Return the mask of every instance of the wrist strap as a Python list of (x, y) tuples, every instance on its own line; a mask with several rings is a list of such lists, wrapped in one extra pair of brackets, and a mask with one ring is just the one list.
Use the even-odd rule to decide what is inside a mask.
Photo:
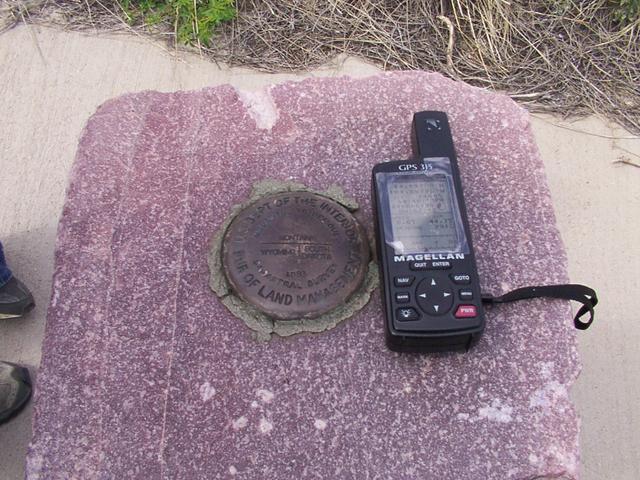
[[(527, 299), (543, 297), (577, 301), (582, 304), (574, 319), (574, 327), (580, 330), (585, 330), (589, 328), (594, 319), (594, 308), (598, 302), (596, 292), (592, 289), (583, 285), (575, 284), (565, 284), (563, 285), (539, 286), (533, 286), (516, 289), (501, 296), (482, 295), (482, 303), (489, 304), (504, 303)], [(580, 318), (588, 312), (590, 316), (586, 322)]]

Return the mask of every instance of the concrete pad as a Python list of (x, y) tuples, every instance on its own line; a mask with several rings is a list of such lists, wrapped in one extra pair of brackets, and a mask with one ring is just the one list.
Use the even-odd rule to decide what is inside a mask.
[[(105, 100), (120, 93), (148, 88), (170, 90), (214, 85), (227, 82), (247, 88), (279, 81), (288, 77), (222, 70), (193, 56), (176, 60), (148, 42), (126, 37), (107, 39), (41, 29), (19, 28), (0, 36), (0, 92), (4, 101), (0, 104), (0, 158), (3, 174), (0, 178), (0, 190), (10, 203), (0, 210), (0, 237), (6, 242), (8, 255), (16, 273), (32, 287), (40, 306), (27, 318), (0, 324), (0, 351), (3, 358), (37, 365), (44, 324), (44, 307), (48, 302), (52, 265), (53, 242), (68, 174), (82, 127), (95, 108)], [(568, 250), (571, 279), (593, 285), (603, 300), (598, 316), (605, 320), (580, 337), (585, 367), (573, 394), (583, 418), (583, 479), (607, 478), (632, 479), (640, 467), (639, 417), (635, 405), (640, 398), (636, 370), (638, 355), (634, 348), (640, 329), (634, 319), (633, 293), (637, 290), (638, 254), (638, 170), (611, 163), (623, 155), (637, 162), (637, 158), (619, 148), (639, 153), (638, 140), (617, 141), (562, 129), (547, 123), (560, 121), (546, 118), (533, 123), (546, 168), (560, 229)], [(28, 411), (0, 429), (0, 444), (17, 446), (13, 449), (3, 448), (0, 454), (2, 478), (20, 478), (30, 429)], [(593, 119), (571, 126), (604, 135), (629, 135)], [(376, 69), (348, 60), (342, 69), (332, 68), (313, 75), (335, 75), (342, 71), (367, 75)], [(620, 278), (630, 279), (621, 285)]]
[[(597, 291), (601, 300), (593, 328), (578, 337), (583, 368), (572, 393), (582, 418), (581, 439), (583, 478), (588, 480), (611, 479), (636, 479), (640, 470), (640, 412), (636, 407), (640, 399), (640, 355), (637, 347), (640, 341), (637, 300), (640, 287), (640, 169), (618, 163), (621, 159), (640, 163), (640, 140), (634, 139), (623, 129), (592, 118), (569, 124), (546, 118), (535, 123), (536, 138), (545, 164), (559, 227), (568, 252), (570, 278), (589, 285)], [(553, 124), (561, 124), (568, 128), (559, 128)]]

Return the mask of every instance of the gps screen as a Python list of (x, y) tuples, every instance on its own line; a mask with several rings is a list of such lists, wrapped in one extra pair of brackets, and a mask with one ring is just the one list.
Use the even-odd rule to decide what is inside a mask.
[(459, 243), (457, 234), (452, 190), (446, 175), (402, 175), (396, 176), (387, 184), (390, 214), (394, 248), (400, 253), (425, 252), (455, 252)]

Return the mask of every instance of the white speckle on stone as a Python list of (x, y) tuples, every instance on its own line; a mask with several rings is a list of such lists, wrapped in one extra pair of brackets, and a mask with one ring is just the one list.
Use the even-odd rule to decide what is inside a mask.
[(267, 434), (273, 430), (273, 424), (263, 417), (260, 421), (259, 426), (259, 431), (263, 434)]
[(233, 419), (232, 426), (234, 430), (239, 430), (246, 427), (248, 423), (248, 421), (247, 417), (243, 416), (242, 416), (238, 418), (234, 420)]
[(54, 285), (55, 288), (51, 289), (53, 290), (53, 295), (50, 303), (52, 308), (54, 308), (57, 304), (61, 290), (58, 285)]
[(400, 455), (401, 458), (403, 462), (406, 462), (413, 461), (414, 455), (414, 453), (412, 452), (402, 452)]
[(203, 402), (206, 402), (210, 400), (216, 393), (216, 392), (215, 388), (211, 386), (209, 382), (205, 382), (205, 383), (201, 385), (199, 391)]
[(237, 468), (235, 466), (231, 465), (228, 470), (230, 474), (235, 476), (238, 472)]
[(547, 379), (551, 378), (554, 370), (555, 364), (555, 362), (551, 361), (547, 362), (541, 362), (540, 366), (540, 370), (543, 378)]
[(564, 449), (558, 445), (554, 443), (546, 449), (546, 456), (554, 458), (560, 464), (564, 464), (568, 466), (567, 468), (571, 470), (576, 470), (578, 467), (578, 461), (577, 457), (574, 453), (568, 452)]
[(257, 396), (261, 399), (262, 402), (266, 403), (270, 403), (274, 397), (274, 393), (270, 391), (265, 389), (258, 389), (256, 392)]
[(405, 385), (403, 389), (404, 393), (408, 394), (412, 392), (413, 389), (412, 388), (410, 385)]
[(411, 466), (406, 469), (406, 474), (408, 478), (415, 478), (416, 476), (417, 469), (414, 467)]
[(465, 421), (469, 419), (469, 414), (467, 413), (458, 413), (457, 415), (457, 419)]
[(250, 405), (252, 409), (253, 408), (258, 408), (258, 403), (256, 401), (252, 401)]
[(512, 407), (504, 405), (501, 405), (500, 401), (496, 399), (493, 401), (491, 406), (483, 407), (478, 409), (478, 414), (481, 419), (485, 419), (502, 423), (508, 423), (512, 421), (511, 415), (513, 411)]
[(245, 105), (249, 114), (253, 119), (259, 129), (263, 129), (270, 130), (275, 124), (278, 118), (278, 111), (269, 90), (250, 91), (238, 90), (238, 95), (240, 99)]
[(26, 465), (26, 477), (41, 478), (40, 475), (42, 472), (44, 462), (44, 458), (41, 454), (34, 452), (27, 456)]
[(321, 431), (325, 430), (327, 426), (327, 422), (324, 420), (320, 419), (316, 419), (314, 423), (315, 428)]
[(554, 380), (548, 383), (542, 388), (535, 391), (530, 398), (529, 405), (532, 408), (536, 407), (541, 408), (547, 408), (552, 406), (558, 399), (567, 398), (568, 396), (567, 390), (565, 386)]

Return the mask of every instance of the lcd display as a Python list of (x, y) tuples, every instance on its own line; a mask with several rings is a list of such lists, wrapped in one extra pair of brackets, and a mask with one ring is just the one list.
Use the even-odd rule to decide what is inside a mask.
[(456, 215), (454, 208), (452, 187), (446, 175), (437, 174), (435, 175), (397, 175), (387, 183), (387, 188), (394, 249), (399, 253), (434, 252), (455, 252), (459, 247), (459, 241), (456, 227)]

